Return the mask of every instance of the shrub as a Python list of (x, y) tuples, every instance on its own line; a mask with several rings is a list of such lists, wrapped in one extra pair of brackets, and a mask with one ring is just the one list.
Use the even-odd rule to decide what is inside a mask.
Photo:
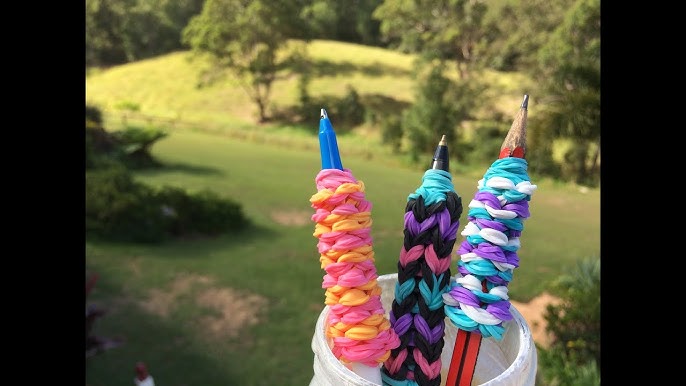
[(159, 162), (155, 160), (151, 153), (151, 147), (159, 140), (169, 135), (165, 130), (149, 127), (138, 127), (130, 126), (123, 130), (111, 133), (90, 121), (86, 120), (85, 139), (86, 169), (107, 168), (116, 163), (121, 163), (130, 168), (137, 169), (159, 166)]
[[(179, 188), (167, 187), (156, 189), (135, 181), (126, 167), (134, 168), (157, 165), (150, 153), (150, 147), (157, 141), (168, 135), (164, 130), (152, 128), (130, 127), (122, 131), (109, 133), (93, 122), (101, 122), (101, 117), (98, 110), (87, 106), (86, 139), (86, 236), (115, 241), (148, 242), (161, 242), (171, 237), (215, 235), (225, 231), (242, 229), (248, 224), (240, 204), (221, 197), (212, 191), (206, 190), (191, 194)], [(94, 118), (89, 121), (88, 114)]]
[(116, 139), (112, 137), (109, 133), (99, 126), (88, 126), (87, 124), (85, 131), (85, 169), (101, 169), (108, 168), (116, 164), (120, 164), (125, 157), (125, 154), (119, 145)]
[(415, 162), (421, 162), (427, 154), (433, 154), (436, 145), (443, 135), (447, 136), (448, 146), (452, 149), (456, 148), (455, 142), (459, 136), (457, 128), (462, 118), (460, 111), (461, 105), (460, 101), (451, 96), (454, 85), (450, 80), (443, 75), (443, 66), (430, 66), (425, 74), (419, 75), (416, 85), (414, 104), (402, 113), (402, 130), (404, 135), (409, 142), (409, 152), (411, 159)]
[(351, 128), (364, 122), (365, 112), (365, 108), (361, 101), (358, 93), (355, 88), (348, 84), (346, 88), (346, 93), (337, 106), (338, 111), (338, 115), (344, 126)]
[(159, 192), (157, 198), (164, 213), (173, 219), (169, 232), (176, 236), (211, 235), (216, 235), (224, 231), (241, 229), (248, 225), (247, 219), (243, 214), (241, 206), (234, 202), (223, 198), (209, 190), (203, 190), (196, 193), (187, 193), (182, 189), (174, 187), (164, 187)]
[(137, 169), (155, 166), (159, 166), (159, 164), (153, 157), (151, 153), (151, 147), (158, 141), (168, 136), (168, 133), (164, 130), (152, 127), (144, 127), (130, 126), (125, 129), (111, 134), (116, 140), (124, 155), (122, 161), (132, 168)]
[(243, 213), (240, 204), (221, 197), (212, 191), (206, 190), (195, 193), (188, 193), (183, 189), (172, 187), (166, 187), (155, 189), (134, 181), (129, 172), (122, 166), (115, 166), (107, 169), (86, 171), (86, 233), (92, 237), (114, 241), (146, 242), (150, 243), (159, 242), (175, 237), (200, 236), (214, 236), (226, 231), (244, 229), (249, 222)]
[(135, 182), (127, 170), (122, 166), (113, 166), (106, 169), (86, 170), (86, 231), (87, 235), (114, 241), (153, 242), (158, 242), (167, 238), (168, 234), (166, 230), (169, 226), (169, 219), (162, 214), (153, 189), (143, 184)]
[(123, 130), (112, 133), (106, 131), (102, 126), (103, 120), (101, 111), (97, 107), (86, 105), (86, 117), (85, 124), (86, 134), (85, 143), (86, 169), (107, 168), (116, 163), (122, 163), (131, 168), (142, 168), (160, 165), (151, 155), (151, 147), (159, 140), (169, 135), (165, 130), (152, 127), (146, 127), (128, 126)]
[(580, 358), (570, 358), (562, 347), (557, 346), (549, 349), (545, 350), (539, 348), (539, 370), (537, 374), (537, 385), (556, 386), (600, 386), (600, 369), (598, 364), (593, 360), (580, 361)]
[(86, 126), (92, 125), (95, 126), (102, 126), (103, 122), (102, 113), (99, 108), (94, 106), (86, 105), (85, 110)]
[[(474, 138), (471, 142), (469, 151), (467, 158), (470, 164), (488, 164), (492, 163), (494, 158), (500, 153), (500, 149), (507, 132), (503, 132), (500, 128), (505, 126), (501, 122), (495, 121), (478, 122), (475, 128), (475, 133)], [(464, 153), (463, 147), (459, 147)]]
[(403, 136), (402, 123), (400, 117), (397, 115), (389, 115), (383, 117), (381, 123), (381, 127), (382, 139), (386, 144), (390, 146), (394, 153), (399, 153), (401, 149)]
[[(548, 305), (544, 317), (547, 323), (546, 331), (552, 334), (553, 338), (549, 350), (539, 349), (539, 362), (541, 366), (541, 375), (549, 384), (560, 385), (572, 385), (599, 384), (600, 352), (600, 259), (593, 259), (587, 258), (579, 262), (575, 270), (569, 274), (561, 276), (553, 285), (552, 291), (563, 300), (559, 305)], [(578, 376), (584, 378), (589, 382), (593, 382), (597, 377), (598, 383), (587, 383), (574, 378)]]
[(86, 105), (85, 112), (86, 117), (85, 122), (85, 164), (86, 169), (102, 168), (110, 166), (113, 162), (118, 162), (117, 147), (116, 140), (102, 128), (102, 114), (99, 108), (92, 106)]

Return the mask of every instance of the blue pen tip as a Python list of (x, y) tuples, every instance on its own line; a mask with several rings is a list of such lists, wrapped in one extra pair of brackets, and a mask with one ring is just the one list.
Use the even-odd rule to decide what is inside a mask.
[(322, 165), (322, 169), (335, 169), (344, 170), (340, 158), (335, 132), (328, 117), (326, 110), (323, 107), (320, 111), (320, 119), (319, 134), (320, 150)]

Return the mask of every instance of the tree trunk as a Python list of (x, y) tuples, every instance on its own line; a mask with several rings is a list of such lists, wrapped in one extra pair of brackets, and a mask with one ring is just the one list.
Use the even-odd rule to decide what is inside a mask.
[(595, 175), (599, 172), (596, 171), (598, 163), (600, 150), (600, 145), (599, 141), (598, 141), (596, 149), (593, 155), (592, 164), (590, 170), (590, 172), (594, 175)]
[(576, 155), (575, 160), (577, 165), (576, 168), (576, 183), (582, 185), (588, 185), (589, 182), (588, 179), (589, 174), (587, 164), (586, 166), (588, 155), (588, 147), (585, 143), (583, 145), (577, 144), (577, 148), (575, 154)]
[(263, 123), (267, 121), (265, 107), (263, 102), (261, 98), (257, 98), (256, 102), (258, 106), (259, 116), (259, 123)]

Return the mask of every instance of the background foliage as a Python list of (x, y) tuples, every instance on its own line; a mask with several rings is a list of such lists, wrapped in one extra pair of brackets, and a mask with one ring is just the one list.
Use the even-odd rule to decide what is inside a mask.
[(576, 267), (569, 274), (561, 275), (551, 286), (553, 292), (563, 300), (560, 305), (548, 305), (544, 317), (547, 323), (546, 330), (550, 332), (554, 338), (550, 347), (544, 350), (539, 348), (541, 369), (539, 376), (548, 385), (600, 385), (601, 356), (600, 337), (600, 281), (600, 259), (585, 258), (579, 261)]
[[(272, 87), (279, 77), (296, 76), (303, 78), (300, 103), (306, 104), (309, 84), (317, 75), (304, 46), (289, 44), (294, 40), (329, 39), (382, 47), (416, 55), (418, 67), (425, 67), (421, 72), (430, 73), (435, 65), (447, 72), (451, 93), (459, 95), (467, 80), (483, 81), (482, 70), (519, 71), (541, 81), (532, 84), (528, 93), (535, 96), (541, 109), (531, 121), (542, 129), (532, 136), (531, 168), (536, 173), (589, 186), (598, 186), (600, 171), (600, 0), (519, 1), (515, 0), (475, 1), (463, 0), (406, 2), (401, 0), (355, 1), (356, 6), (331, 0), (281, 0), (268, 2), (236, 0), (181, 1), (155, 0), (87, 0), (86, 5), (86, 66), (120, 64), (182, 49), (191, 49), (199, 55), (208, 55), (215, 60), (200, 75), (199, 83), (208, 83), (231, 72), (257, 108), (257, 121), (263, 122), (275, 117), (288, 118), (272, 107)], [(398, 151), (404, 150), (397, 144), (414, 140), (416, 123), (407, 122), (399, 126), (379, 121), (374, 125), (400, 128), (384, 131), (389, 143)], [(467, 118), (445, 105), (436, 105), (438, 113), (452, 120), (444, 130), (451, 132), (467, 125)], [(486, 103), (475, 91), (481, 87), (474, 84), (470, 95), (472, 104)], [(554, 155), (558, 150), (565, 154), (558, 160)], [(411, 120), (414, 114), (405, 114), (403, 119)], [(411, 156), (417, 149), (405, 148)], [(466, 108), (466, 100), (455, 102)], [(452, 63), (451, 70), (446, 70), (445, 63)]]
[(240, 204), (221, 197), (215, 192), (208, 189), (190, 193), (181, 188), (170, 186), (156, 188), (135, 180), (129, 169), (142, 169), (161, 166), (150, 153), (153, 144), (168, 135), (164, 131), (152, 128), (131, 127), (112, 133), (107, 132), (102, 126), (101, 114), (97, 108), (86, 106), (86, 160), (85, 229), (87, 237), (113, 241), (146, 242), (160, 242), (175, 237), (215, 236), (220, 233), (249, 228), (250, 223), (244, 215)]

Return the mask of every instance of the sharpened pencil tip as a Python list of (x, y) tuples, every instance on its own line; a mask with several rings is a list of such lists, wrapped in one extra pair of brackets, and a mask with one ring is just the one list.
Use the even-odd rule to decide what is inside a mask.
[(528, 94), (525, 94), (520, 110), (518, 111), (512, 124), (501, 147), (501, 150), (498, 158), (514, 157), (519, 158), (524, 158), (526, 151), (526, 132), (527, 120)]
[(320, 119), (328, 118), (328, 115), (325, 109), (323, 107), (320, 112)]

